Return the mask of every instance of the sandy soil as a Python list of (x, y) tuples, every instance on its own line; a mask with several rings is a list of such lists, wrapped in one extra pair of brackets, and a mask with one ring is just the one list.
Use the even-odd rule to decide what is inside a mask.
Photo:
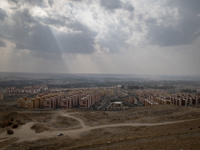
[[(0, 121), (11, 116), (12, 118), (15, 112), (18, 120), (24, 121), (24, 125), (20, 125), (18, 129), (14, 129), (14, 135), (7, 135), (6, 129), (1, 129), (0, 140), (0, 148), (5, 149), (132, 149), (132, 147), (135, 149), (181, 149), (183, 146), (183, 149), (197, 149), (196, 145), (200, 144), (200, 109), (192, 107), (162, 106), (156, 106), (152, 107), (147, 107), (135, 108), (125, 111), (105, 112), (97, 111), (93, 112), (89, 111), (75, 111), (73, 112), (64, 110), (58, 111), (32, 111), (12, 112), (8, 112), (0, 117)], [(59, 132), (64, 134), (64, 136), (58, 137)], [(31, 129), (35, 125), (37, 125), (37, 129)]]

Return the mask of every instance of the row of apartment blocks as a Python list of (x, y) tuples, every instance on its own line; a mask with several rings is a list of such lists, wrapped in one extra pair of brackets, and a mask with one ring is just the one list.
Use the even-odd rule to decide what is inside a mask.
[(71, 108), (76, 106), (82, 108), (88, 108), (97, 101), (101, 100), (100, 99), (100, 95), (98, 92), (94, 91), (85, 93), (82, 92), (79, 92), (71, 94), (66, 94), (62, 92), (62, 93), (41, 94), (34, 98), (22, 98), (18, 99), (18, 107), (22, 108), (33, 109), (43, 108), (46, 109), (65, 108)]
[(154, 101), (150, 99), (140, 97), (139, 99), (144, 105), (145, 106), (158, 105), (156, 104), (159, 104)]
[(154, 90), (139, 90), (135, 92), (137, 93), (135, 94), (137, 94), (140, 101), (142, 102), (144, 106), (148, 106), (161, 104), (165, 104), (166, 102), (165, 100), (164, 102), (162, 98), (161, 100), (159, 96), (164, 94), (166, 94), (162, 92), (164, 91)]
[(172, 100), (166, 99), (163, 97), (154, 97), (152, 98), (147, 98), (143, 99), (145, 98), (140, 98), (141, 102), (146, 106), (157, 105), (159, 104), (160, 105), (172, 104), (171, 101)]
[(163, 92), (159, 94), (157, 92), (151, 93), (153, 92), (147, 92), (146, 94), (142, 93), (139, 97), (139, 99), (145, 106), (156, 105), (161, 104), (159, 105), (172, 104), (182, 106), (195, 105), (200, 104), (200, 96), (198, 95), (187, 94), (183, 93), (179, 94), (174, 94), (172, 95), (164, 93)]
[(16, 94), (14, 93), (26, 94), (24, 93), (31, 94), (37, 94), (43, 91), (47, 91), (48, 90), (48, 86), (46, 85), (36, 85), (32, 86), (28, 86), (20, 89), (21, 88), (11, 87), (6, 88), (6, 93), (13, 93)]
[(188, 94), (176, 94), (178, 95), (173, 95), (170, 97), (168, 98), (170, 99), (172, 104), (183, 106), (194, 105), (200, 104), (200, 96)]

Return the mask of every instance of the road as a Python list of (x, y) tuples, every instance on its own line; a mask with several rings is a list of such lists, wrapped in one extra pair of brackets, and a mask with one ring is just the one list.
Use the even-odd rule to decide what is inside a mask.
[(166, 125), (184, 122), (196, 120), (198, 120), (199, 119), (194, 119), (175, 121), (168, 122), (154, 123), (124, 123), (110, 124), (104, 125), (90, 126), (86, 125), (84, 121), (81, 119), (72, 115), (76, 114), (78, 113), (67, 113), (60, 111), (62, 112), (58, 112), (59, 114), (59, 115), (71, 118), (77, 120), (80, 124), (80, 128), (78, 129), (72, 129), (57, 131), (45, 131), (41, 133), (35, 133), (35, 131), (30, 128), (35, 124), (35, 122), (31, 122), (21, 126), (20, 128), (14, 130), (14, 134), (13, 135), (9, 135), (5, 132), (1, 134), (0, 135), (0, 143), (10, 139), (14, 138), (18, 139), (14, 142), (30, 141), (34, 141), (40, 139), (58, 137), (56, 136), (60, 133), (62, 133), (72, 138), (78, 138), (83, 134), (85, 134), (92, 130), (106, 128), (118, 127), (131, 126), (135, 127), (148, 126), (157, 126)]
[(61, 116), (63, 116), (74, 119), (78, 121), (79, 121), (80, 124), (82, 128), (86, 128), (87, 127), (84, 122), (84, 121), (77, 117), (70, 115), (70, 113), (61, 113)]
[[(190, 121), (197, 120), (199, 119), (192, 119), (184, 120), (174, 121), (168, 122), (152, 123), (124, 123), (110, 124), (106, 125), (90, 126), (86, 126), (83, 120), (77, 117), (73, 116), (70, 116), (74, 114), (68, 114), (62, 113), (62, 117), (63, 116), (75, 119), (75, 120), (79, 121), (83, 131), (83, 129), (86, 131), (88, 131), (96, 129), (105, 128), (116, 127), (131, 126), (137, 127), (146, 126), (155, 126), (166, 125), (178, 123)], [(75, 131), (73, 130), (67, 130), (70, 131)], [(78, 130), (80, 130), (79, 128)]]

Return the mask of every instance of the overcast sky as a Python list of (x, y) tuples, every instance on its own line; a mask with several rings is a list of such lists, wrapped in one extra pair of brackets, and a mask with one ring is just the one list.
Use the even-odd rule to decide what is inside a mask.
[(200, 75), (200, 0), (0, 0), (0, 72), (25, 72), (48, 73), (96, 73), (137, 74), (177, 75)]

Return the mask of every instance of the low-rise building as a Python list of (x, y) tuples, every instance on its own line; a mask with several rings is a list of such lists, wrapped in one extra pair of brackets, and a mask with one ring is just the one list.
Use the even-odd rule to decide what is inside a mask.
[(47, 91), (48, 90), (48, 86), (46, 85), (36, 85), (32, 86), (28, 86), (23, 88), (10, 87), (6, 88), (6, 93), (8, 93), (13, 94), (11, 93), (16, 94), (27, 94), (25, 93), (30, 94), (36, 94), (40, 93), (44, 91)]

